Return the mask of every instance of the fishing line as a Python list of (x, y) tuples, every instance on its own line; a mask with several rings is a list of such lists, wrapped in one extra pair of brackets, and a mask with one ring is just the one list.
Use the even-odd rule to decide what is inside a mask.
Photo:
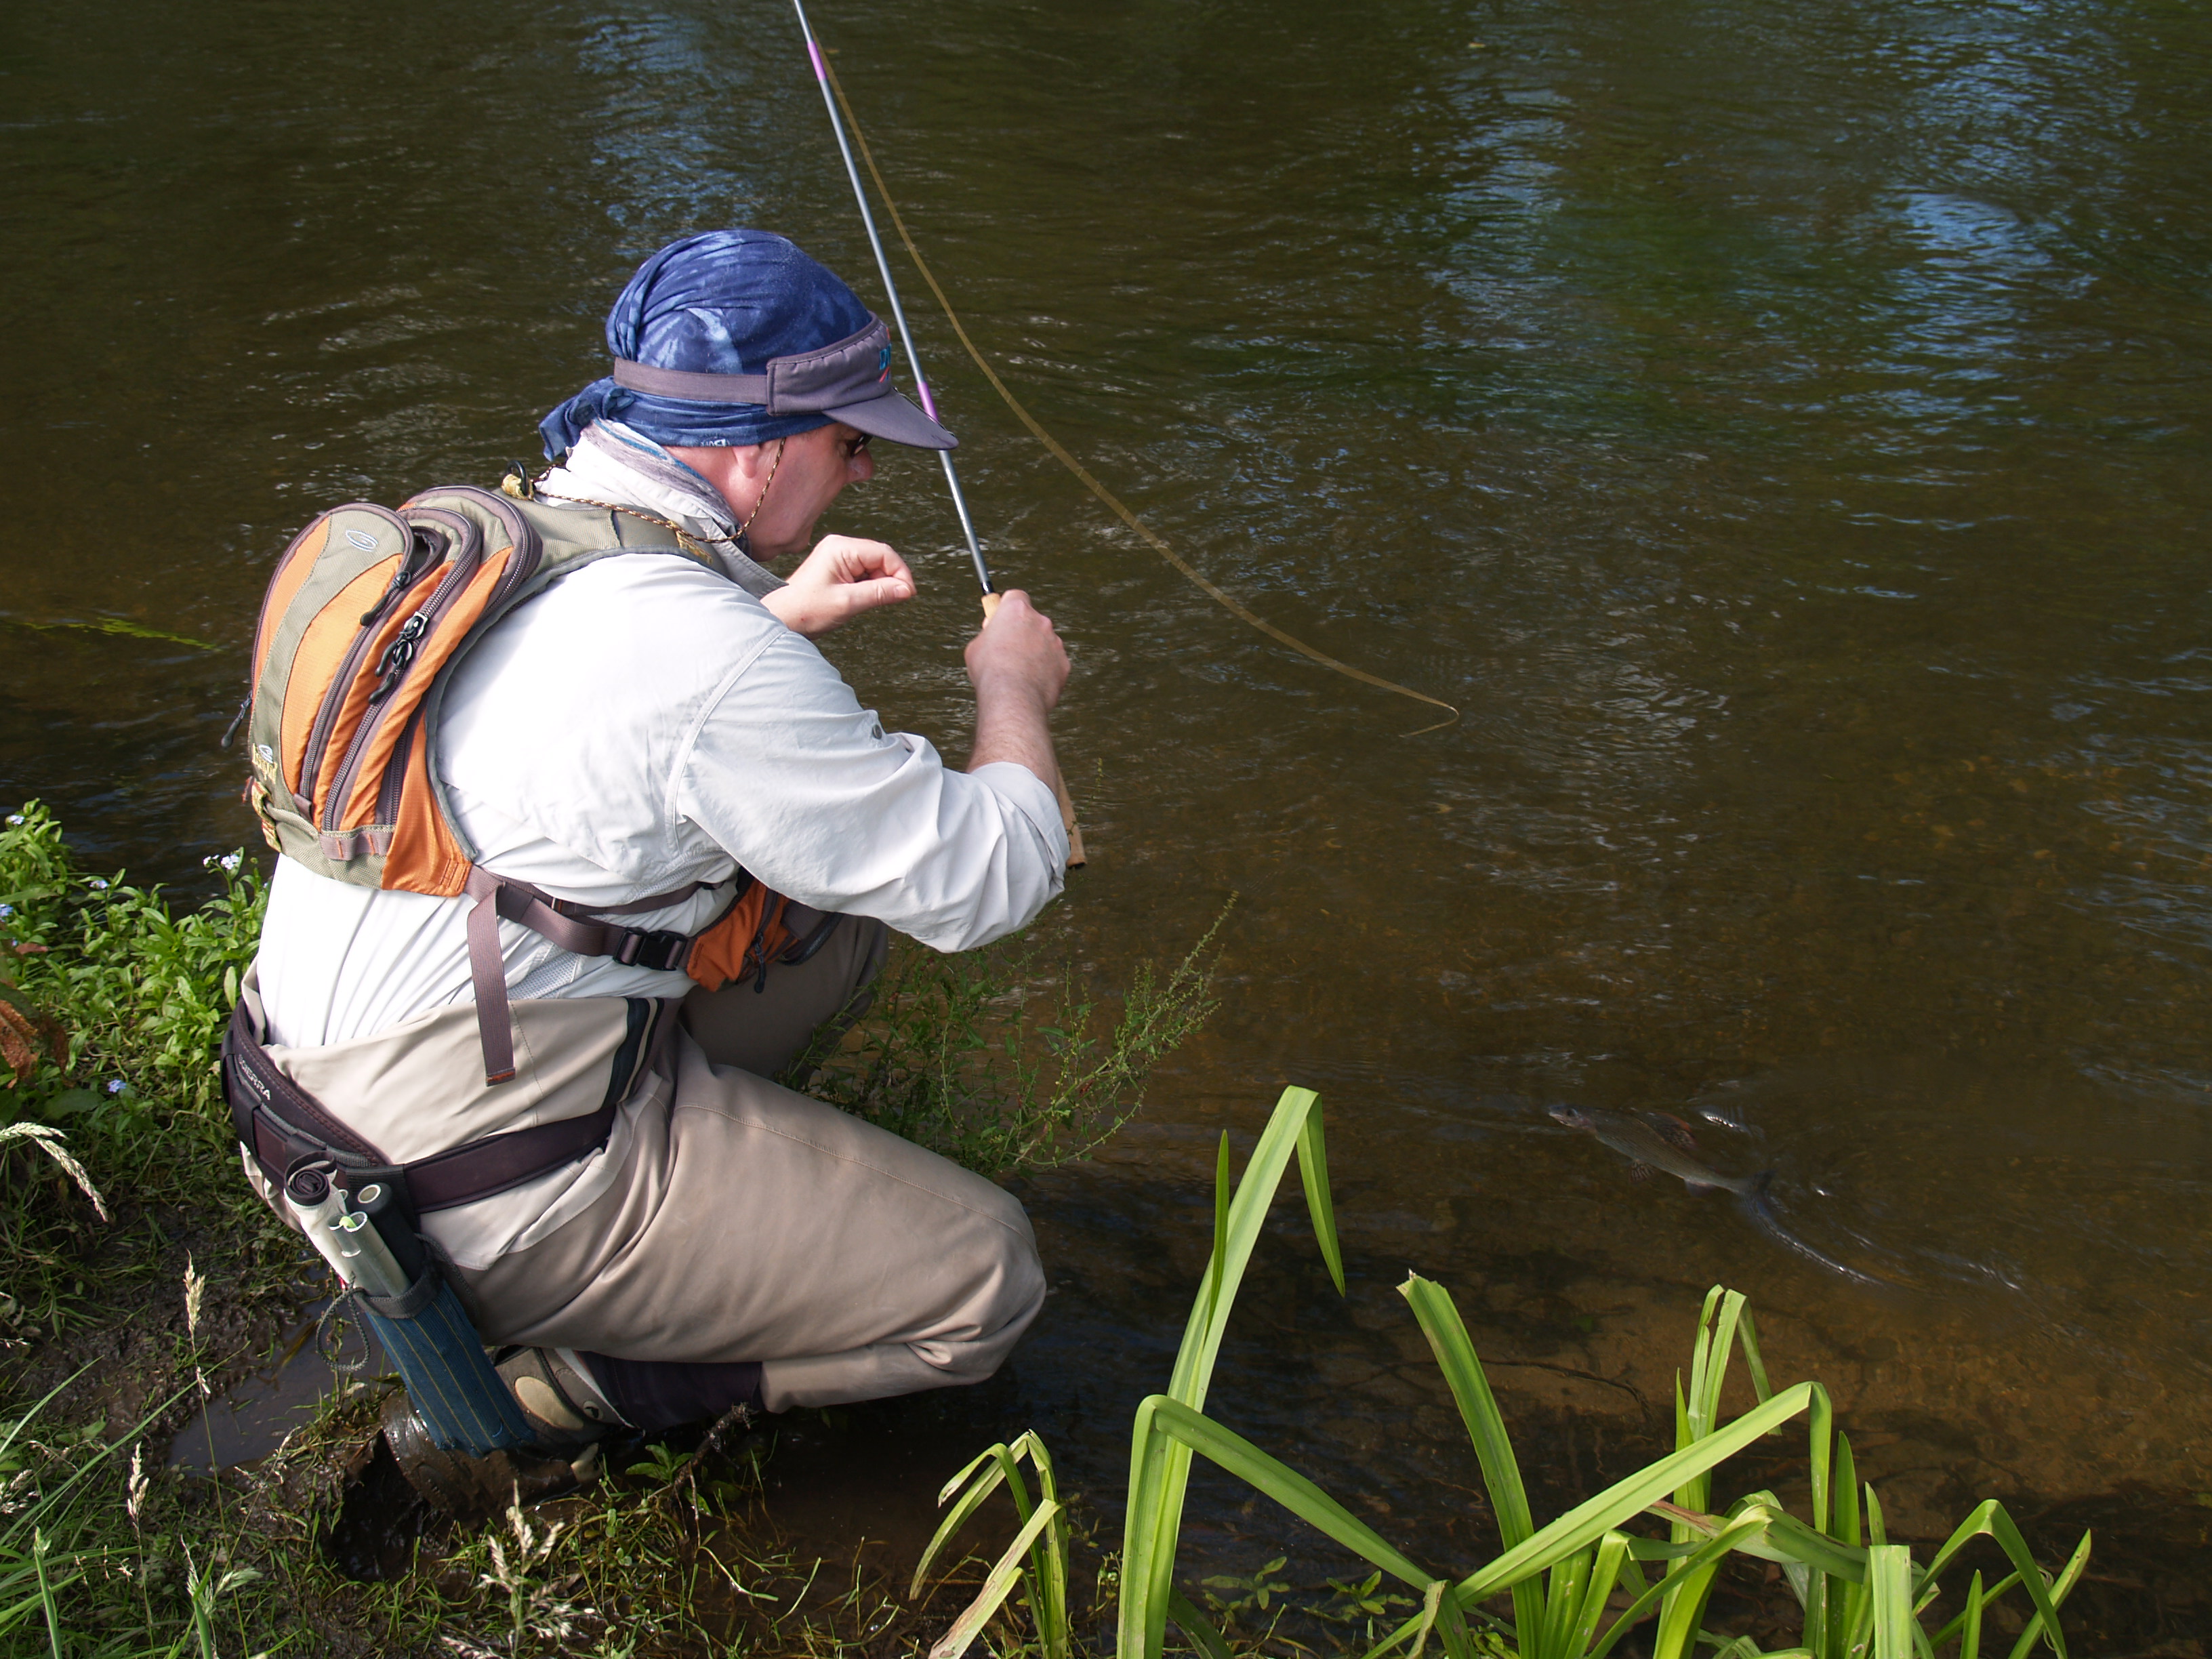
[[(840, 89), (833, 98), (833, 81), (825, 56), (813, 33), (802, 0), (792, 0), (867, 237), (897, 326), (924, 412), (934, 422), (939, 415), (918, 355), (878, 231), (838, 111), (844, 101)], [(979, 581), (987, 627), (1000, 603), (963, 498), (949, 448), (938, 451), (948, 488)], [(1068, 839), (1067, 868), (1080, 868), (1087, 859), (1075, 806), (1057, 765), (1050, 780)]]
[(1252, 611), (1198, 571), (1096, 477), (1017, 398), (975, 344), (909, 233), (836, 76), (810, 34), (809, 40), (821, 78), (834, 94), (865, 164), (908, 256), (937, 301), (967, 355), (1030, 434), (1103, 504), (1174, 568), (1206, 595), (1247, 624), (1319, 665), (1352, 679), (1445, 711), (1447, 719), (1405, 735), (1413, 736), (1440, 729), (1458, 720), (1461, 711), (1447, 702), (1344, 662), (1298, 639)]

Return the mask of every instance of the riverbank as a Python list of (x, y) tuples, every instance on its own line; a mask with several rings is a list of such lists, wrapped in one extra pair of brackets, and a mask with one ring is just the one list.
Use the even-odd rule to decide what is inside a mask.
[[(187, 912), (155, 890), (80, 869), (52, 814), (32, 802), (0, 823), (0, 1649), (52, 1633), (54, 1652), (258, 1652), (696, 1651), (701, 1643), (801, 1653), (866, 1642), (927, 1646), (969, 1574), (909, 1601), (865, 1527), (793, 1534), (769, 1510), (772, 1486), (849, 1458), (843, 1413), (738, 1436), (696, 1430), (611, 1447), (608, 1476), (580, 1497), (476, 1527), (444, 1522), (408, 1488), (377, 1437), (377, 1409), (391, 1380), (319, 1380), (325, 1402), (265, 1455), (213, 1472), (170, 1462), (173, 1437), (211, 1449), (225, 1393), (289, 1345), (297, 1368), (324, 1366), (296, 1328), (301, 1310), (328, 1294), (322, 1267), (240, 1180), (214, 1057), (266, 904), (263, 877), (241, 852), (205, 860), (213, 892)], [(804, 1057), (817, 1093), (994, 1176), (1049, 1170), (1085, 1157), (1137, 1108), (1152, 1067), (1207, 1018), (1217, 924), (1157, 976), (1146, 964), (1111, 993), (1018, 945), (958, 959), (901, 954), (881, 985), (876, 1014), (837, 1049)]]
[[(279, 1652), (906, 1653), (985, 1637), (997, 1650), (1156, 1659), (1170, 1625), (1206, 1653), (1345, 1651), (1438, 1640), (1449, 1654), (1582, 1656), (1647, 1636), (1664, 1653), (1702, 1632), (1744, 1655), (1802, 1638), (1821, 1653), (1902, 1655), (1906, 1622), (1972, 1654), (1984, 1616), (2023, 1655), (2084, 1571), (2087, 1536), (2050, 1583), (2001, 1506), (1984, 1503), (1932, 1558), (1889, 1540), (1818, 1384), (1771, 1389), (1742, 1297), (1708, 1296), (1672, 1442), (1632, 1431), (1615, 1442), (1638, 1468), (1540, 1530), (1498, 1407), (1449, 1290), (1413, 1275), (1400, 1287), (1455, 1395), (1481, 1464), (1493, 1561), (1458, 1583), (1431, 1577), (1335, 1499), (1200, 1413), (1247, 1264), (1294, 1155), (1318, 1244), (1338, 1295), (1346, 1290), (1316, 1097), (1288, 1089), (1237, 1179), (1221, 1142), (1210, 1257), (1167, 1390), (1139, 1406), (1125, 1532), (1054, 1484), (1047, 1437), (1026, 1434), (971, 1464), (978, 1504), (1005, 1476), (1016, 1515), (923, 1546), (926, 1510), (874, 1537), (844, 1516), (832, 1536), (793, 1535), (793, 1491), (868, 1482), (908, 1448), (951, 1463), (933, 1397), (610, 1445), (608, 1476), (576, 1497), (474, 1524), (439, 1520), (409, 1490), (377, 1435), (386, 1379), (338, 1382), (315, 1416), (252, 1463), (199, 1473), (167, 1460), (167, 1440), (198, 1417), (212, 1448), (211, 1403), (312, 1294), (315, 1265), (238, 1181), (212, 1056), (258, 933), (266, 892), (241, 854), (207, 860), (219, 891), (182, 916), (157, 892), (78, 870), (52, 816), (33, 803), (0, 825), (0, 922), (6, 923), (7, 1203), (6, 1517), (0, 1521), (0, 1632), (58, 1653)], [(1025, 1060), (1018, 994), (985, 963), (908, 959), (862, 1035), (819, 1061), (827, 1095), (993, 1172), (1048, 1170), (1090, 1151), (1133, 1111), (1149, 1071), (1211, 1012), (1210, 933), (1159, 981), (1140, 970), (1109, 1029), (1092, 1036), (1097, 1000), (1067, 971), (1047, 1000), (1048, 1060)], [(1198, 1450), (1367, 1564), (1302, 1591), (1276, 1558), (1177, 1588), (1188, 1449)], [(1759, 1454), (1759, 1476), (1810, 1510), (1809, 1527), (1769, 1490), (1724, 1503), (1710, 1470), (1809, 1413), (1808, 1470)], [(1752, 1394), (1730, 1421), (1721, 1401), (1738, 1350)], [(1976, 1549), (1992, 1589), (1936, 1577)]]

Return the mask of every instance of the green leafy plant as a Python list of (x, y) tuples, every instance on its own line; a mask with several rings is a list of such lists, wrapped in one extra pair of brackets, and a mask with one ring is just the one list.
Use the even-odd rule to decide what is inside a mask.
[[(9, 1005), (41, 1021), (54, 1037), (29, 1068), (16, 1067), (18, 1115), (46, 1107), (46, 1121), (66, 1121), (78, 1138), (154, 1153), (157, 1131), (179, 1115), (221, 1133), (220, 1085), (212, 1058), (258, 941), (267, 894), (259, 872), (238, 852), (206, 860), (222, 882), (222, 891), (185, 915), (174, 915), (161, 890), (80, 872), (62, 838), (61, 828), (44, 805), (33, 801), (0, 823), (0, 936), (15, 955)], [(168, 1154), (142, 1158), (133, 1174), (156, 1174)]]
[[(1159, 1659), (1170, 1621), (1210, 1659), (1226, 1659), (1228, 1643), (1173, 1581), (1191, 1456), (1201, 1455), (1367, 1561), (1376, 1571), (1357, 1589), (1332, 1580), (1340, 1600), (1371, 1616), (1389, 1602), (1376, 1594), (1387, 1577), (1405, 1586), (1411, 1613), (1369, 1651), (1368, 1659), (1438, 1644), (1449, 1659), (1601, 1659), (1648, 1616), (1653, 1659), (1686, 1659), (1706, 1645), (1733, 1659), (1922, 1659), (1955, 1640), (1960, 1659), (1980, 1659), (1984, 1612), (2002, 1595), (2023, 1590), (2033, 1612), (2010, 1656), (2023, 1659), (2040, 1643), (2065, 1659), (2057, 1610), (2087, 1565), (2087, 1534), (2056, 1579), (2045, 1576), (2000, 1504), (1983, 1503), (1923, 1566), (1884, 1535), (1875, 1493), (1856, 1482), (1848, 1439), (1835, 1431), (1830, 1397), (1816, 1382), (1772, 1390), (1744, 1297), (1717, 1285), (1705, 1299), (1686, 1382), (1677, 1381), (1676, 1450), (1539, 1528), (1532, 1513), (1507, 1428), (1458, 1310), (1443, 1287), (1413, 1275), (1400, 1287), (1442, 1369), (1474, 1448), (1500, 1531), (1501, 1553), (1462, 1577), (1431, 1571), (1397, 1548), (1307, 1479), (1204, 1413), (1206, 1396), (1228, 1316), (1279, 1185), (1297, 1157), (1316, 1243), (1340, 1293), (1343, 1286), (1317, 1097), (1288, 1089), (1233, 1188), (1226, 1136), (1217, 1156), (1214, 1243), (1166, 1392), (1148, 1397), (1136, 1410), (1120, 1581), (1118, 1659)], [(1725, 1557), (1733, 1553), (1779, 1565), (1803, 1611), (1801, 1644), (1764, 1655), (1750, 1639), (1718, 1637), (1703, 1627), (1706, 1602)], [(1812, 1518), (1792, 1516), (1771, 1492), (1757, 1492), (1711, 1513), (1712, 1473), (1723, 1462), (1801, 1417), (1808, 1420)], [(1041, 1504), (955, 1628), (970, 1638), (1003, 1603), (1016, 1571), (1066, 1578), (1064, 1535), (1046, 1533)], [(1930, 1632), (1943, 1574), (1974, 1538), (1992, 1538), (2014, 1570), (1992, 1587), (1973, 1574), (1960, 1613)], [(1757, 1402), (1726, 1422), (1720, 1404), (1733, 1358), (1741, 1353)], [(1240, 1587), (1255, 1605), (1282, 1591), (1279, 1559)], [(931, 1554), (995, 1483), (970, 1481)], [(1626, 1529), (1642, 1516), (1667, 1522), (1664, 1539)], [(1060, 1550), (1056, 1567), (1036, 1556), (1038, 1548)], [(1033, 1433), (1022, 1441), (1033, 1460), (1043, 1455)], [(1510, 1610), (1493, 1613), (1485, 1604), (1502, 1596)]]
[(1085, 1158), (1134, 1114), (1155, 1064), (1198, 1030), (1212, 1012), (1213, 943), (1228, 913), (1228, 907), (1163, 978), (1148, 962), (1136, 966), (1110, 1027), (1101, 1016), (1108, 998), (1087, 984), (1072, 963), (1039, 976), (1036, 948), (1011, 940), (952, 957), (900, 942), (877, 986), (871, 1012), (848, 1036), (817, 1042), (786, 1072), (784, 1081), (979, 1172), (994, 1176), (1061, 1164)]
[[(1030, 1431), (1010, 1444), (994, 1444), (951, 1478), (939, 1494), (939, 1504), (954, 1504), (919, 1560), (908, 1594), (919, 1595), (933, 1564), (970, 1516), (1002, 1483), (1007, 1487), (1021, 1525), (1016, 1537), (988, 1573), (981, 1591), (932, 1650), (929, 1659), (959, 1659), (1018, 1585), (1029, 1611), (1043, 1659), (1068, 1659), (1074, 1645), (1068, 1607), (1069, 1534), (1050, 1457), (1039, 1437)], [(1038, 1496), (1033, 1501), (1018, 1466), (1026, 1458), (1038, 1480)]]

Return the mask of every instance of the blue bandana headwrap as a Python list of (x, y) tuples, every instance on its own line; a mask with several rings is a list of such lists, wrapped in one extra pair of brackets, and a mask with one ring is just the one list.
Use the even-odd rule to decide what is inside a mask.
[[(622, 290), (606, 319), (606, 340), (613, 356), (658, 368), (705, 374), (762, 374), (770, 359), (811, 352), (845, 339), (870, 325), (871, 314), (842, 281), (784, 237), (749, 228), (701, 233), (679, 240), (651, 256)], [(817, 411), (772, 416), (763, 404), (709, 403), (661, 397), (627, 389), (605, 377), (551, 410), (539, 424), (546, 455), (556, 461), (573, 447), (582, 428), (601, 417), (614, 418), (657, 442), (681, 446), (738, 446), (766, 442), (828, 424), (832, 417)]]

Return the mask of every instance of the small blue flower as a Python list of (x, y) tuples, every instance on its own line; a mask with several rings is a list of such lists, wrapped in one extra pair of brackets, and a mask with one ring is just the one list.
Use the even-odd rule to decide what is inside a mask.
[(123, 1091), (126, 1085), (125, 1079), (118, 1078), (109, 1079), (106, 1086), (106, 1092), (111, 1096), (118, 1094)]
[(228, 872), (235, 873), (240, 867), (242, 861), (242, 853), (235, 850), (222, 858), (219, 861), (222, 868)]
[(88, 884), (93, 890), (99, 891), (107, 890), (110, 884), (104, 878), (94, 878), (89, 880)]
[(4, 919), (11, 917), (16, 913), (15, 908), (12, 904), (0, 903), (0, 919)]
[(25, 821), (24, 815), (18, 813), (8, 815), (5, 822), (9, 826), (21, 826)]

